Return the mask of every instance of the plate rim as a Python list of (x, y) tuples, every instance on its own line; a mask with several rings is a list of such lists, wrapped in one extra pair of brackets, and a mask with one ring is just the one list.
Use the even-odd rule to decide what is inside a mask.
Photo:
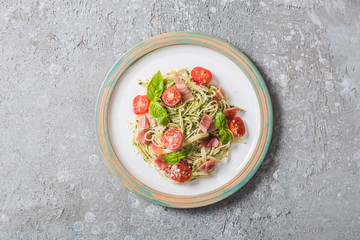
[[(112, 67), (106, 76), (101, 86), (95, 108), (95, 125), (97, 141), (101, 154), (111, 172), (116, 176), (123, 185), (134, 193), (143, 198), (154, 203), (165, 206), (175, 208), (192, 208), (205, 206), (222, 200), (230, 196), (246, 184), (259, 168), (267, 153), (271, 140), (273, 128), (273, 116), (272, 105), (269, 92), (263, 79), (255, 65), (239, 50), (234, 46), (224, 40), (211, 35), (198, 32), (179, 31), (161, 34), (147, 39), (137, 44), (124, 53), (121, 57)], [(144, 56), (149, 53), (161, 48), (175, 45), (193, 45), (205, 47), (216, 51), (225, 56), (235, 63), (244, 73), (252, 85), (258, 100), (260, 109), (260, 134), (253, 153), (248, 162), (240, 172), (232, 179), (217, 189), (205, 193), (189, 196), (181, 196), (164, 193), (153, 189), (138, 180), (127, 171), (118, 158), (112, 146), (108, 131), (108, 108), (112, 93), (118, 81), (125, 71)]]

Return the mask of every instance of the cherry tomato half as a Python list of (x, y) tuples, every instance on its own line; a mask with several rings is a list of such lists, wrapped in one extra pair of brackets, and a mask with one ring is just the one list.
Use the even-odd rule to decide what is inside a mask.
[(175, 128), (171, 128), (167, 130), (166, 130), (162, 138), (162, 143), (164, 147), (169, 149), (174, 150), (178, 149), (182, 145), (183, 137), (181, 131)]
[(147, 112), (149, 108), (150, 100), (146, 95), (137, 95), (134, 99), (132, 104), (133, 108), (133, 112), (136, 114), (143, 114)]
[(210, 82), (212, 78), (212, 73), (208, 70), (204, 68), (200, 67), (194, 67), (196, 68), (192, 69), (191, 74), (193, 80), (196, 84), (200, 85), (204, 85)]
[(236, 117), (230, 122), (229, 127), (234, 136), (240, 137), (244, 135), (245, 133), (245, 126), (243, 121), (240, 117)]
[(176, 104), (180, 102), (181, 98), (181, 95), (179, 91), (176, 86), (172, 86), (167, 89), (167, 91), (166, 89), (162, 95), (162, 99), (166, 105), (170, 106), (171, 107), (175, 106)]
[(170, 170), (170, 176), (172, 180), (182, 183), (190, 179), (192, 172), (191, 168), (189, 164), (182, 161), (180, 161), (180, 162), (172, 166)]

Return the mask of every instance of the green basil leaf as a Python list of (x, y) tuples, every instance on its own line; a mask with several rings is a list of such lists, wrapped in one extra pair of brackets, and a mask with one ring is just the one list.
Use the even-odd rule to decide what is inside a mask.
[(225, 127), (227, 122), (227, 121), (226, 117), (222, 111), (218, 111), (215, 116), (215, 126), (219, 129), (221, 129)]
[(184, 158), (186, 158), (191, 150), (192, 146), (191, 145), (187, 145), (182, 152), (178, 153), (171, 153), (166, 155), (162, 160), (163, 161), (167, 162), (172, 165), (177, 163)]
[(162, 75), (160, 71), (158, 71), (153, 77), (149, 83), (147, 89), (147, 96), (150, 100), (154, 101), (158, 101), (161, 100), (162, 92), (163, 94), (164, 83)]
[(177, 163), (182, 159), (178, 156), (180, 155), (176, 153), (170, 153), (168, 154), (161, 160), (167, 162), (172, 165)]
[(231, 140), (231, 133), (228, 131), (224, 129), (221, 129), (219, 132), (219, 138), (222, 144), (226, 144), (230, 142), (229, 141)]
[(149, 111), (151, 115), (156, 121), (159, 124), (163, 125), (167, 125), (168, 123), (167, 112), (165, 108), (161, 106), (162, 105), (158, 102), (151, 101), (149, 107)]

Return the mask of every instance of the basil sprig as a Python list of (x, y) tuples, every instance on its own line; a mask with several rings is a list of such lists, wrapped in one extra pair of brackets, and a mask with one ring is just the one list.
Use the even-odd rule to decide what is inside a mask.
[(231, 139), (231, 133), (229, 131), (224, 129), (220, 129), (219, 134), (219, 139), (222, 143), (223, 144), (227, 144)]
[(149, 107), (149, 111), (152, 117), (153, 118), (155, 119), (157, 123), (163, 125), (167, 125), (168, 123), (167, 112), (165, 108), (161, 106), (162, 105), (158, 102), (151, 101)]
[(149, 83), (147, 89), (147, 96), (150, 100), (154, 101), (158, 101), (162, 99), (161, 98), (164, 88), (164, 83), (162, 75), (160, 71), (158, 71), (153, 77)]
[(191, 145), (187, 145), (184, 149), (184, 150), (178, 153), (170, 153), (165, 156), (162, 160), (163, 161), (167, 162), (172, 165), (177, 163), (181, 160), (187, 157), (190, 152), (192, 147)]
[(216, 128), (221, 129), (225, 127), (226, 125), (226, 121), (227, 121), (226, 117), (222, 111), (218, 111), (215, 116), (215, 124)]
[(166, 109), (158, 102), (161, 98), (164, 88), (164, 81), (162, 75), (160, 71), (158, 71), (153, 77), (149, 83), (147, 87), (147, 96), (151, 101), (149, 107), (149, 111), (151, 115), (156, 121), (159, 124), (163, 125), (167, 125), (168, 123), (168, 117)]
[(222, 144), (228, 144), (231, 139), (231, 133), (227, 130), (225, 128), (227, 121), (226, 117), (222, 111), (218, 111), (215, 116), (215, 125), (219, 130), (219, 140), (220, 140)]

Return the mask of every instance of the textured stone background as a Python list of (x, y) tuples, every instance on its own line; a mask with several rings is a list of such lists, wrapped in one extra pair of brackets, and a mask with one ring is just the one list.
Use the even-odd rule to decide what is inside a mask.
[[(71, 1), (9, 1), (0, 3), (0, 145), (0, 239), (26, 238), (31, 239), (298, 239), (358, 239), (360, 234), (360, 184), (359, 113), (360, 67), (360, 3), (355, 1), (330, 1), (311, 0), (237, 1), (231, 0), (209, 1), (117, 1), (113, 3), (105, 1), (82, 1), (78, 3)], [(160, 207), (137, 197), (122, 186), (103, 163), (97, 146), (94, 129), (94, 109), (98, 91), (106, 74), (116, 60), (133, 45), (154, 35), (177, 30), (198, 31), (215, 35), (232, 43), (250, 57), (263, 75), (271, 93), (275, 117), (273, 139), (267, 158), (252, 180), (243, 188), (227, 199), (214, 205), (197, 209), (179, 210)]]

